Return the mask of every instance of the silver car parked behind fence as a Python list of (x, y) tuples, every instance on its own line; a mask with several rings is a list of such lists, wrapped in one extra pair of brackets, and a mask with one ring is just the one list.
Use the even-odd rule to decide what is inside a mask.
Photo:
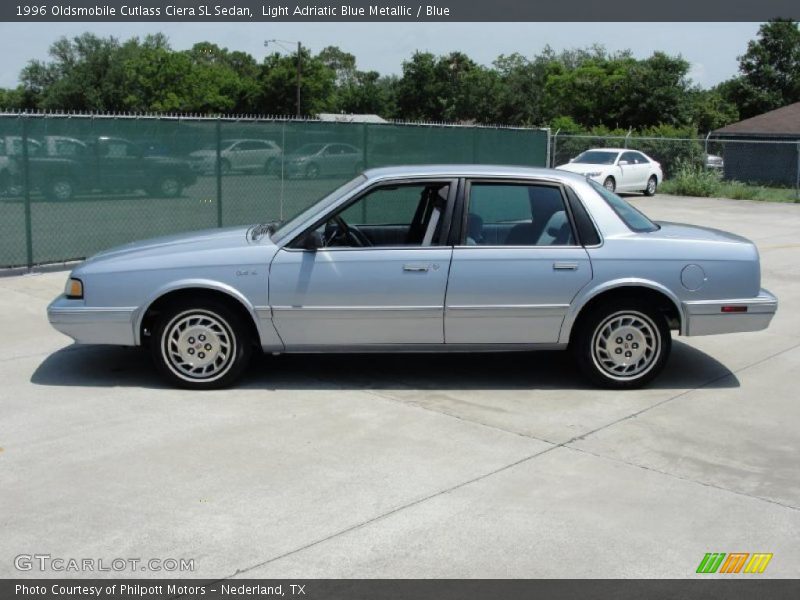
[(255, 348), (271, 352), (490, 351), (569, 348), (588, 377), (601, 386), (635, 388), (651, 380), (663, 368), (671, 348), (671, 329), (690, 336), (766, 329), (777, 308), (777, 298), (760, 288), (760, 266), (757, 248), (745, 238), (713, 229), (652, 221), (603, 186), (578, 175), (554, 170), (469, 165), (399, 167), (368, 170), (286, 222), (177, 235), (120, 247), (91, 257), (70, 274), (65, 292), (47, 308), (51, 324), (80, 343), (148, 346), (159, 370), (173, 383), (194, 389), (229, 385), (242, 374)]

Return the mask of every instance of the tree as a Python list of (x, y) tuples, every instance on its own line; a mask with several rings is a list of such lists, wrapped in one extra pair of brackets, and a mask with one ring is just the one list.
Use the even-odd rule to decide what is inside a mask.
[(729, 100), (737, 105), (742, 118), (748, 118), (776, 108), (800, 101), (800, 30), (797, 22), (789, 19), (776, 19), (762, 25), (759, 29), (758, 38), (749, 42), (746, 53), (739, 57), (739, 66), (740, 76), (730, 80), (720, 87), (720, 92)]
[[(259, 80), (259, 91), (256, 103), (257, 112), (267, 114), (294, 115), (296, 111), (296, 92), (297, 58), (296, 52), (288, 56), (274, 53), (264, 59)], [(334, 89), (336, 74), (318, 56), (313, 58), (307, 48), (303, 48), (301, 53), (302, 67), (300, 112), (304, 115), (313, 115), (331, 108), (332, 96)]]

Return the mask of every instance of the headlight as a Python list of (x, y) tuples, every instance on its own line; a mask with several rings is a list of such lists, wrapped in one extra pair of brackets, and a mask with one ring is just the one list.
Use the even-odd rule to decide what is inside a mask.
[(601, 171), (597, 171), (595, 172), (590, 172), (586, 173), (586, 176), (589, 177), (597, 177), (603, 174), (602, 173)]
[(74, 278), (69, 278), (66, 283), (65, 292), (66, 297), (70, 299), (83, 299), (83, 284), (81, 280)]

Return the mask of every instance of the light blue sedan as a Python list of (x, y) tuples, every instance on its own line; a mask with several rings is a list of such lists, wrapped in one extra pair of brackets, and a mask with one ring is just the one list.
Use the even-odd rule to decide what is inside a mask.
[(501, 351), (569, 348), (585, 374), (598, 385), (628, 389), (648, 383), (663, 369), (671, 348), (671, 329), (688, 336), (762, 330), (768, 326), (777, 308), (777, 298), (761, 288), (759, 254), (751, 241), (719, 230), (669, 223), (655, 223), (603, 186), (575, 174), (554, 170), (468, 165), (395, 167), (365, 171), (287, 222), (198, 232), (130, 244), (93, 256), (70, 273), (65, 292), (48, 307), (49, 322), (79, 343), (146, 346), (160, 372), (175, 385), (198, 389), (224, 387), (239, 379), (256, 349), (271, 352), (368, 352)]

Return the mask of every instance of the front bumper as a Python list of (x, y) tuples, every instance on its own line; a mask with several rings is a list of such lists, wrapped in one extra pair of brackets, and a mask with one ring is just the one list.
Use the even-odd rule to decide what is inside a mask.
[(57, 330), (81, 344), (106, 344), (131, 346), (136, 345), (133, 327), (135, 307), (86, 307), (83, 300), (68, 299), (62, 294), (47, 307), (48, 321)]
[[(689, 301), (683, 303), (684, 315), (684, 321), (681, 334), (688, 336), (693, 336), (766, 330), (777, 310), (778, 302), (777, 298), (767, 290), (761, 289), (759, 294), (756, 298), (721, 300), (699, 301)], [(736, 307), (744, 312), (723, 312), (723, 307)]]

